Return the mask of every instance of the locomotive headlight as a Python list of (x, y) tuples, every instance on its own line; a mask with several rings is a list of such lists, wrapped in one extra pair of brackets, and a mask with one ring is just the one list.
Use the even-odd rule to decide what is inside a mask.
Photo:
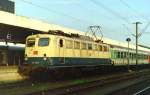
[(47, 60), (46, 54), (44, 54), (43, 60)]
[(25, 61), (29, 60), (27, 59), (29, 58), (25, 57)]
[(29, 60), (28, 59), (27, 54), (25, 54), (25, 61)]
[(44, 56), (43, 60), (47, 60), (46, 56), (45, 58)]

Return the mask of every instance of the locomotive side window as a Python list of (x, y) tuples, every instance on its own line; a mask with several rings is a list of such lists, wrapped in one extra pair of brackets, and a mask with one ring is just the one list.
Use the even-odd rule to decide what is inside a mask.
[(86, 43), (81, 43), (81, 49), (86, 49), (86, 45), (87, 47)]
[(102, 52), (102, 46), (100, 45), (98, 47), (100, 52), (101, 50)]
[(38, 46), (48, 46), (49, 44), (49, 38), (40, 38), (38, 44)]
[(69, 49), (73, 48), (73, 41), (69, 40), (66, 40), (66, 48), (70, 48)]
[(61, 38), (59, 41), (59, 46), (62, 47), (63, 47), (63, 40)]
[(91, 50), (92, 50), (92, 44), (88, 44), (88, 49)]
[(35, 38), (31, 38), (27, 39), (27, 47), (31, 47), (35, 46)]
[(80, 42), (74, 41), (74, 48), (76, 49), (80, 49)]
[(97, 44), (94, 44), (94, 50), (96, 50), (97, 52), (98, 48)]
[(103, 46), (104, 50), (104, 52), (107, 52), (107, 46)]

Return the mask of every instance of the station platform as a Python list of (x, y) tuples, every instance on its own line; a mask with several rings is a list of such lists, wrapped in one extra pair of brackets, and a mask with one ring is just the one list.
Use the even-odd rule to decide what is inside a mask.
[(22, 77), (22, 75), (21, 77), (17, 71), (18, 71), (18, 66), (0, 66), (0, 84), (5, 83), (17, 81), (25, 79)]

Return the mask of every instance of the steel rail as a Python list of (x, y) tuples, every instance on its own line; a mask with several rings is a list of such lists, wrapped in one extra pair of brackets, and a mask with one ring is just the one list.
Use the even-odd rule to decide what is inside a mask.
[(109, 84), (115, 83), (123, 81), (127, 81), (128, 80), (137, 78), (143, 76), (148, 76), (150, 73), (150, 72), (148, 69), (147, 71), (135, 72), (124, 74), (116, 76), (106, 77), (99, 79), (94, 80), (83, 83), (72, 85), (62, 87), (51, 89), (40, 91), (27, 94), (24, 95), (62, 95), (77, 92), (91, 88), (97, 87), (99, 86), (103, 86)]

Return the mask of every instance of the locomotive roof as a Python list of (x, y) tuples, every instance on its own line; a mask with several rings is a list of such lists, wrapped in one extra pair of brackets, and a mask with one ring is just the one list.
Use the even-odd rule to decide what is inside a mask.
[[(66, 37), (75, 38), (80, 40), (93, 41), (93, 42), (97, 40), (94, 40), (94, 37), (93, 39), (91, 35), (87, 36), (81, 35), (77, 33), (76, 34), (72, 33), (66, 33), (60, 30), (50, 30), (49, 32), (45, 33), (42, 34), (48, 34), (62, 36)], [(107, 44), (111, 46), (117, 47), (120, 48), (128, 48), (128, 43), (127, 42), (123, 42), (110, 39), (106, 38), (103, 38), (103, 41), (100, 40), (100, 43)], [(143, 47), (139, 46), (138, 49), (142, 51), (149, 52), (150, 54), (150, 49), (146, 47)], [(135, 50), (136, 48), (136, 46), (132, 44), (129, 45), (131, 50)], [(100, 39), (102, 38), (96, 37)], [(99, 43), (98, 41), (97, 43)]]

